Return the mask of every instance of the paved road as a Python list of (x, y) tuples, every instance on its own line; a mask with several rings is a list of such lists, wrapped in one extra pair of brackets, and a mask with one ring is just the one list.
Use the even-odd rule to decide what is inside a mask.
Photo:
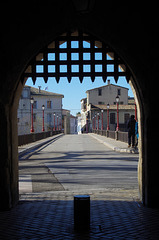
[(100, 143), (95, 139), (88, 135), (84, 134), (85, 135), (66, 135), (51, 144), (48, 145), (34, 154), (28, 159), (27, 158), (20, 161), (20, 189), (24, 192), (26, 191), (31, 192), (58, 191), (67, 190), (72, 191), (96, 190), (121, 189), (137, 189), (137, 171), (138, 155), (122, 153), (117, 153), (111, 150), (111, 149)]

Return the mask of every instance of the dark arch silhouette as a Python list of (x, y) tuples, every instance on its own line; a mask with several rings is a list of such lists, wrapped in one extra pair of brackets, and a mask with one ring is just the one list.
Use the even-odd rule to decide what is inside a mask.
[[(159, 23), (157, 18), (156, 5), (138, 6), (128, 3), (120, 3), (114, 4), (113, 0), (108, 2), (106, 7), (103, 0), (95, 1), (93, 7), (91, 4), (91, 10), (77, 9), (73, 6), (72, 1), (55, 1), (53, 8), (45, 2), (39, 5), (32, 3), (22, 7), (21, 10), (19, 4), (16, 10), (15, 5), (7, 16), (8, 18), (5, 26), (3, 18), (1, 32), (2, 32), (1, 55), (2, 60), (0, 82), (1, 89), (0, 100), (0, 154), (1, 158), (0, 179), (0, 207), (3, 209), (13, 207), (17, 202), (19, 198), (18, 189), (18, 168), (17, 137), (17, 118), (16, 114), (18, 105), (19, 98), (25, 82), (22, 76), (31, 59), (38, 54), (39, 50), (45, 47), (58, 36), (73, 29), (81, 29), (85, 32), (97, 37), (100, 40), (111, 47), (123, 61), (130, 71), (131, 75), (130, 80), (134, 88), (139, 103), (141, 128), (140, 127), (141, 147), (141, 151), (138, 172), (139, 186), (141, 199), (145, 205), (153, 207), (158, 207), (158, 187), (159, 183), (158, 172), (158, 160), (156, 157), (158, 153), (158, 143), (156, 140), (158, 136), (156, 114), (156, 108), (158, 101), (158, 90), (156, 86), (158, 79), (158, 55), (159, 51), (158, 38)], [(150, 13), (153, 13), (149, 19)], [(9, 6), (5, 6), (7, 10)]]

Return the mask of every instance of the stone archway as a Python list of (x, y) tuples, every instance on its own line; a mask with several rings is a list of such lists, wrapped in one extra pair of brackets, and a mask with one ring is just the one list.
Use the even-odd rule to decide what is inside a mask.
[[(74, 8), (65, 1), (63, 6), (60, 5), (62, 1), (59, 1), (49, 12), (46, 19), (39, 19), (39, 11), (44, 12), (44, 10), (48, 10), (48, 6), (39, 6), (38, 11), (30, 10), (30, 21), (23, 16), (22, 21), (13, 16), (9, 26), (3, 35), (3, 45), (1, 45), (3, 62), (1, 66), (1, 74), (0, 85), (1, 89), (0, 102), (0, 140), (1, 146), (0, 150), (1, 158), (0, 181), (0, 205), (2, 209), (13, 207), (18, 202), (18, 177), (17, 128), (16, 113), (18, 104), (18, 100), (23, 87), (23, 83), (20, 78), (33, 56), (34, 56), (53, 39), (69, 29), (78, 27), (98, 37), (103, 42), (108, 43), (123, 60), (130, 70), (133, 77), (133, 85), (137, 93), (140, 107), (141, 119), (142, 124), (141, 128), (142, 144), (142, 154), (140, 164), (140, 189), (143, 201), (147, 206), (158, 207), (158, 187), (159, 183), (157, 166), (158, 162), (156, 157), (157, 153), (157, 145), (156, 116), (157, 89), (150, 83), (150, 79), (154, 80), (158, 79), (158, 70), (157, 72), (158, 61), (156, 57), (159, 50), (157, 42), (155, 44), (158, 34), (152, 27), (158, 29), (157, 23), (153, 22), (148, 25), (146, 20), (147, 16), (145, 12), (140, 11), (135, 7), (130, 9), (130, 5), (111, 5), (114, 3), (108, 3), (109, 10), (106, 15), (103, 1), (95, 2), (95, 6), (90, 12), (82, 14), (75, 12)], [(109, 21), (112, 16), (112, 11), (114, 17), (113, 21)], [(120, 13), (120, 22), (119, 19), (119, 11)]]
[[(67, 77), (70, 83), (72, 77), (79, 77), (80, 82), (82, 83), (84, 77), (90, 77), (92, 81), (95, 81), (95, 78), (99, 76), (102, 77), (104, 82), (106, 82), (108, 76), (113, 76), (116, 82), (118, 81), (118, 77), (125, 76), (128, 82), (130, 81), (133, 86), (133, 77), (130, 77), (131, 73), (128, 68), (125, 64), (123, 60), (116, 54), (112, 48), (102, 42), (97, 38), (81, 32), (76, 30), (67, 34), (63, 34), (50, 43), (50, 44), (39, 51), (37, 55), (32, 58), (21, 77), (21, 81), (22, 85), (20, 84), (17, 90), (17, 95), (14, 101), (14, 112), (16, 111), (18, 103), (19, 94), (23, 85), (26, 81), (28, 77), (31, 77), (34, 83), (38, 77), (42, 77), (46, 83), (49, 77), (55, 77), (58, 83), (61, 77)], [(67, 67), (66, 71), (60, 71), (60, 66), (65, 66)], [(71, 42), (74, 42), (79, 46), (71, 48)], [(134, 90), (136, 96), (137, 104), (139, 110), (139, 103), (135, 89)], [(89, 71), (85, 71), (83, 67), (88, 66), (90, 67)], [(65, 58), (60, 59), (60, 54), (66, 54)], [(88, 42), (88, 47), (84, 48), (84, 42)], [(72, 54), (76, 53), (76, 60), (72, 58)], [(75, 71), (71, 68), (75, 66), (79, 67)], [(61, 49), (60, 48), (63, 43), (67, 46)], [(96, 58), (96, 54), (101, 54), (99, 59)], [(84, 54), (90, 55), (85, 60)], [(140, 174), (139, 175), (140, 182), (139, 186), (142, 185)], [(97, 66), (99, 66), (103, 69), (98, 71)], [(109, 65), (113, 68), (109, 72)], [(40, 71), (36, 68), (40, 66)], [(107, 56), (110, 56), (108, 61)], [(141, 188), (139, 193), (142, 193)], [(15, 135), (16, 133), (12, 134)]]
[[(90, 77), (93, 82), (97, 76), (101, 76), (105, 83), (108, 77), (113, 76), (117, 83), (119, 76), (125, 76), (127, 80), (130, 84), (134, 94), (138, 111), (139, 130), (140, 134), (139, 143), (139, 150), (140, 154), (138, 168), (138, 172), (139, 194), (142, 200), (144, 195), (143, 182), (144, 182), (143, 177), (142, 168), (144, 160), (143, 155), (143, 131), (142, 126), (143, 118), (142, 118), (144, 114), (143, 111), (142, 101), (138, 87), (129, 69), (125, 63), (109, 45), (103, 42), (96, 37), (80, 30), (72, 30), (57, 37), (46, 46), (44, 48), (40, 49), (36, 56), (32, 58), (22, 75), (21, 81), (25, 82), (28, 77), (31, 77), (34, 83), (38, 77), (42, 77), (46, 83), (50, 77), (54, 77), (58, 83), (60, 81), (60, 77), (66, 77), (70, 83), (72, 77), (78, 77), (80, 82), (82, 83), (84, 77)], [(90, 65), (90, 71), (84, 71), (84, 66)], [(100, 53), (101, 55), (100, 59), (96, 59), (95, 56), (96, 53)], [(98, 65), (102, 66), (102, 71), (95, 70)], [(84, 59), (83, 57), (85, 53), (90, 55), (88, 59)], [(66, 71), (60, 71), (61, 66), (66, 66)], [(83, 43), (85, 40), (88, 44), (88, 47), (84, 48)], [(71, 48), (71, 42), (75, 42), (77, 46)], [(66, 55), (64, 59), (60, 59), (60, 54), (64, 54)], [(78, 70), (72, 71), (72, 66), (77, 66)], [(77, 54), (76, 59), (72, 59), (72, 54)], [(113, 66), (113, 70), (109, 71), (109, 65)], [(108, 60), (106, 56), (110, 56), (111, 60)], [(40, 71), (38, 72), (36, 67), (40, 67)], [(65, 47), (60, 48), (65, 42)]]

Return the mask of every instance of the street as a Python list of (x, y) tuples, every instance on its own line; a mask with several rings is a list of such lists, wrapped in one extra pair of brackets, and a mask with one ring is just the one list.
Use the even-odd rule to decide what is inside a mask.
[(130, 190), (130, 191), (137, 190), (138, 186), (137, 179), (137, 172), (138, 156), (137, 154), (119, 153), (115, 152), (87, 134), (81, 135), (65, 135), (56, 141), (43, 147), (35, 152), (30, 158), (24, 157), (19, 161), (20, 187), (20, 193), (31, 192), (60, 191), (72, 191), (87, 192), (88, 190), (99, 191), (103, 191), (115, 189)]

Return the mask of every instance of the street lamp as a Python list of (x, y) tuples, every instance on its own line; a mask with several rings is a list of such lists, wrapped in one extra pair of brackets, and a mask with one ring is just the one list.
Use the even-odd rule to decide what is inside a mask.
[(92, 119), (92, 128), (94, 131), (94, 116)]
[(103, 108), (101, 111), (102, 117), (102, 121), (101, 130), (103, 130)]
[(45, 131), (44, 124), (44, 115), (45, 105), (42, 105), (43, 117), (43, 122), (42, 131), (44, 132)]
[(57, 115), (57, 132), (58, 130), (58, 113)]
[(88, 112), (86, 112), (86, 133), (88, 133)]
[(59, 117), (59, 130), (61, 130), (61, 117)]
[(109, 125), (109, 110), (110, 106), (108, 102), (107, 107), (107, 130), (110, 130)]
[(119, 131), (119, 96), (116, 97), (117, 109), (117, 124), (116, 131)]
[(33, 121), (33, 110), (34, 98), (32, 96), (30, 100), (31, 104), (31, 128), (30, 132), (33, 133), (34, 132)]
[(96, 129), (96, 113), (95, 116), (95, 126), (94, 124), (95, 127), (95, 131)]
[(53, 131), (55, 131), (55, 112), (54, 115), (54, 126)]
[(99, 113), (97, 113), (97, 115), (98, 125), (97, 130), (99, 130)]

